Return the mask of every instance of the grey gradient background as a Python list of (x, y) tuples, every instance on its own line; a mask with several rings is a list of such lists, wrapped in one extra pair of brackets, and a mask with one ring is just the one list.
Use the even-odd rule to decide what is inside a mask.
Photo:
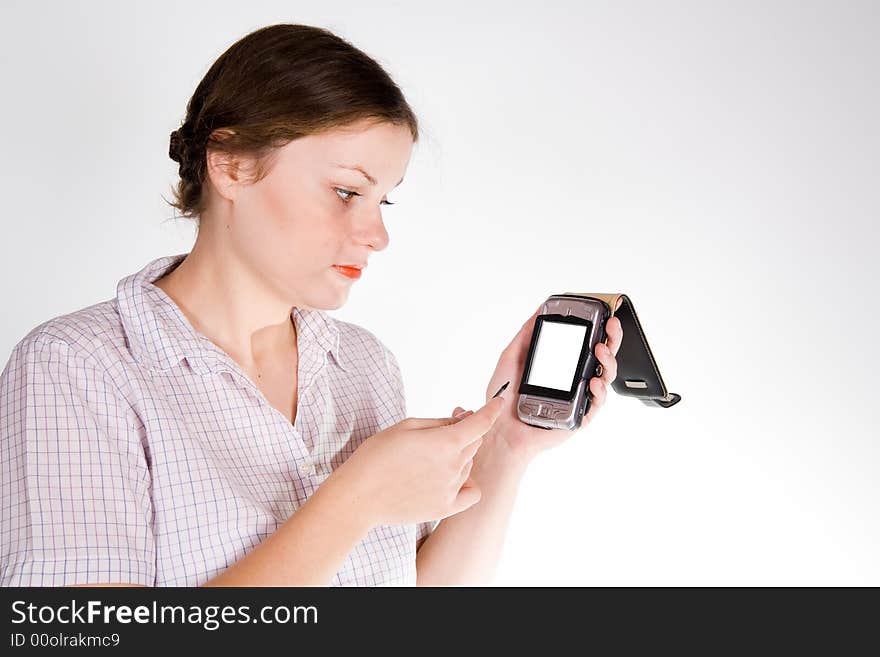
[(117, 281), (158, 256), (189, 251), (195, 232), (166, 205), (177, 168), (167, 155), (169, 133), (178, 126), (197, 82), (227, 46), (253, 29), (279, 21), (326, 26), (379, 60), (401, 86), (421, 119), (423, 132), (404, 182), (383, 214), (392, 241), (354, 286), (348, 304), (330, 314), (368, 327), (396, 353), (404, 372), (410, 416), (447, 416), (456, 405), (478, 408), (500, 351), (546, 295), (562, 291), (627, 292), (635, 304), (668, 387), (684, 400), (667, 411), (613, 395), (592, 424), (533, 463), (521, 486), (496, 583), (534, 585), (880, 585), (877, 309), (878, 155), (880, 3), (872, 2), (543, 2), (539, 3), (295, 2), (6, 2), (0, 6), (0, 123), (3, 127), (0, 356), (4, 359), (29, 329), (52, 317), (113, 297)]

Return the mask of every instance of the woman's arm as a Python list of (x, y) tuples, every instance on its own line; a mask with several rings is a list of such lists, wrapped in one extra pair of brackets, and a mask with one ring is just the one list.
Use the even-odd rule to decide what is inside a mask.
[(494, 431), (489, 431), (474, 460), (471, 476), (481, 492), (480, 501), (461, 513), (445, 518), (425, 540), (417, 554), (417, 586), (485, 585), (491, 583), (501, 551), (521, 478), (530, 459), (513, 453)]
[(245, 556), (202, 586), (327, 586), (334, 575), (340, 568), (347, 555), (369, 531), (373, 524), (367, 511), (351, 487), (334, 472), (276, 531)]
[[(366, 440), (275, 533), (227, 570), (207, 582), (208, 586), (258, 586), (327, 585), (355, 545), (376, 525), (410, 523), (413, 517), (450, 517), (464, 513), (476, 503), (473, 487), (465, 486), (462, 477), (473, 476), (473, 468), (463, 469), (481, 446), (502, 411), (504, 399), (490, 401), (475, 413), (452, 426), (446, 418), (408, 418), (385, 429)], [(495, 450), (479, 450), (486, 454), (496, 454)]]

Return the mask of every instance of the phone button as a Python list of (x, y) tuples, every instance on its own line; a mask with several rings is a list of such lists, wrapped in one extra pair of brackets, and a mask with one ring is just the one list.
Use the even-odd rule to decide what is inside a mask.
[(538, 411), (538, 415), (545, 418), (552, 419), (556, 417), (556, 413), (558, 412), (552, 404), (542, 404)]

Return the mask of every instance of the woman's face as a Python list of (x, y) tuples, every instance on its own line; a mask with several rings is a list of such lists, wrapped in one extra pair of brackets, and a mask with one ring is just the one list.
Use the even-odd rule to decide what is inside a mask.
[[(231, 217), (224, 227), (238, 260), (291, 305), (315, 309), (336, 309), (343, 305), (355, 280), (335, 269), (334, 265), (356, 264), (365, 266), (375, 251), (383, 250), (390, 241), (382, 219), (383, 201), (395, 201), (389, 194), (403, 179), (413, 148), (412, 135), (407, 127), (363, 122), (352, 126), (294, 140), (280, 149), (267, 175), (261, 181), (237, 188), (231, 204)], [(349, 167), (360, 167), (365, 174)]]

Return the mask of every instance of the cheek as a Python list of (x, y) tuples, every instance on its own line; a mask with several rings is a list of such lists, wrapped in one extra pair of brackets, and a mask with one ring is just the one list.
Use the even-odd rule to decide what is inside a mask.
[(265, 219), (268, 229), (283, 234), (288, 234), (296, 231), (298, 225), (303, 223), (303, 217), (308, 216), (311, 210), (311, 205), (307, 196), (298, 190), (280, 186), (275, 186), (268, 188), (264, 196), (263, 209), (262, 215)]
[(287, 243), (289, 237), (297, 232), (298, 226), (311, 211), (305, 194), (289, 185), (281, 185), (276, 181), (267, 178), (251, 186), (241, 196), (241, 216), (247, 219), (240, 222), (242, 235), (247, 237), (249, 241), (257, 240), (264, 241), (268, 247), (278, 242)]
[(283, 264), (284, 269), (301, 271), (323, 263), (335, 256), (344, 237), (341, 232), (344, 224), (339, 208), (333, 206), (332, 198), (322, 198), (319, 189), (303, 189), (290, 186), (267, 185), (251, 198), (247, 213), (249, 226), (242, 227), (241, 241), (247, 243), (247, 248)]

